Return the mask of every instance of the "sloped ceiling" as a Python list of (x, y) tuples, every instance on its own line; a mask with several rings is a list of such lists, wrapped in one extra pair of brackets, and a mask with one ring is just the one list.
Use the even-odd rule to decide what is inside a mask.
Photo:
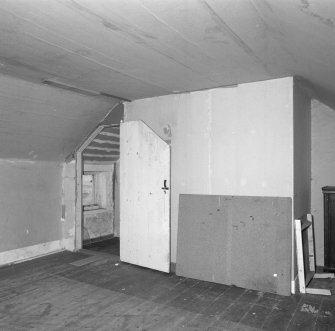
[[(335, 107), (335, 4), (332, 0), (107, 0), (0, 0), (0, 73), (38, 84), (49, 81), (99, 93), (103, 93), (131, 100), (161, 95), (296, 75), (310, 82), (320, 99), (328, 99), (328, 105)], [(30, 127), (19, 119), (20, 105), (20, 101), (14, 101), (22, 92), (26, 108), (31, 114), (35, 111), (28, 85), (20, 91), (15, 90), (16, 80), (13, 88), (3, 91), (5, 84), (1, 83), (2, 93), (12, 99), (9, 106), (17, 112), (17, 117), (6, 113), (11, 123), (8, 127), (2, 120), (1, 144), (10, 139), (15, 154), (30, 153), (34, 148), (37, 156), (52, 153), (58, 157), (67, 153), (83, 135), (114, 102), (111, 98), (109, 106), (105, 99), (80, 96), (72, 97), (59, 91), (53, 93), (43, 87), (43, 93), (34, 89), (33, 99), (43, 99), (47, 113), (53, 113), (54, 108), (65, 108), (69, 122), (56, 124), (47, 115), (35, 115), (36, 122)], [(46, 147), (35, 147), (36, 134), (40, 134), (42, 122), (46, 132), (62, 142), (48, 151)], [(20, 145), (19, 134), (30, 131), (34, 141)], [(2, 112), (10, 112), (2, 96)], [(81, 110), (86, 115), (80, 120), (77, 115)], [(51, 146), (57, 143), (49, 137)], [(58, 128), (49, 130), (48, 125)], [(0, 151), (0, 157), (7, 154)], [(72, 101), (65, 102), (66, 97)]]
[(1, 0), (0, 5), (0, 72), (39, 82), (47, 79), (94, 91), (102, 92), (129, 99), (135, 99), (173, 93), (281, 77), (289, 75), (300, 75), (318, 87), (335, 95), (335, 3), (331, 0), (121, 0)]
[(109, 98), (91, 97), (29, 82), (5, 76), (0, 76), (0, 158), (14, 158), (36, 160), (54, 160), (63, 161), (97, 125), (117, 102)]
[(97, 163), (101, 162), (106, 163), (111, 163), (115, 162), (119, 160), (120, 152), (120, 126), (105, 127), (92, 141), (86, 148), (83, 152), (83, 158), (84, 162)]

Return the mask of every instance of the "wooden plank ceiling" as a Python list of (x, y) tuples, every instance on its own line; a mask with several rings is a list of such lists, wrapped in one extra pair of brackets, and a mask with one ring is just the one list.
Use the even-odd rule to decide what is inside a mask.
[[(37, 159), (61, 159), (103, 118), (117, 100), (101, 97), (106, 94), (131, 100), (169, 94), (203, 89), (295, 75), (301, 76), (311, 83), (320, 99), (335, 109), (335, 2), (330, 0), (116, 0), (0, 0), (0, 134), (1, 144), (0, 157), (31, 157)], [(90, 95), (84, 96), (77, 93), (66, 93), (56, 89), (50, 90), (41, 85), (47, 82), (54, 85), (62, 85), (79, 89)]]
[(84, 162), (99, 163), (103, 162), (104, 163), (108, 162), (110, 163), (115, 162), (119, 160), (120, 150), (120, 126), (105, 127), (96, 137), (86, 148), (83, 152), (83, 158)]
[(335, 95), (335, 7), (333, 0), (163, 0), (96, 0), (1, 0), (0, 5), (0, 72), (39, 82), (49, 80), (78, 87), (84, 89), (102, 92), (128, 99), (135, 99), (167, 94), (274, 78), (290, 75), (299, 75), (310, 81), (323, 90)]
[(0, 75), (0, 158), (9, 159), (20, 159), (39, 160), (62, 161), (72, 152), (119, 101), (109, 98), (88, 96), (34, 83), (11, 77)]

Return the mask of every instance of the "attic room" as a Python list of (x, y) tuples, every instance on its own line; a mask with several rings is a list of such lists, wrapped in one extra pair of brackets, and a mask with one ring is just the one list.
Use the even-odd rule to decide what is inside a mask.
[(2, 330), (335, 330), (335, 212), (333, 203), (335, 196), (335, 56), (335, 4), (327, 0), (128, 0), (0, 0), (0, 11), (0, 324)]

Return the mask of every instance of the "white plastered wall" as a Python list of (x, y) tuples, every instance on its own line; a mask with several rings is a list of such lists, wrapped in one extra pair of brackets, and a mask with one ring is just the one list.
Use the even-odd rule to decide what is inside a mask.
[(64, 248), (62, 232), (61, 213), (61, 203), (62, 163), (58, 162), (35, 161), (12, 159), (0, 159), (0, 208), (1, 212), (0, 219), (1, 234), (0, 247), (0, 265), (16, 262), (57, 251)]
[(211, 90), (140, 100), (125, 105), (125, 120), (142, 120), (164, 139), (171, 141), (171, 261), (176, 262), (176, 252), (179, 194), (207, 194), (293, 197), (293, 77), (243, 84), (230, 88), (220, 88)]

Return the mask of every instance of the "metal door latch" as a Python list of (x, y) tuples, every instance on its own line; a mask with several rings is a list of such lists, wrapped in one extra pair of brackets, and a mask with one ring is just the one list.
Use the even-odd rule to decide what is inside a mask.
[(160, 189), (164, 190), (165, 195), (166, 193), (166, 191), (169, 190), (169, 187), (167, 187), (167, 180), (164, 180), (163, 185), (164, 186)]

